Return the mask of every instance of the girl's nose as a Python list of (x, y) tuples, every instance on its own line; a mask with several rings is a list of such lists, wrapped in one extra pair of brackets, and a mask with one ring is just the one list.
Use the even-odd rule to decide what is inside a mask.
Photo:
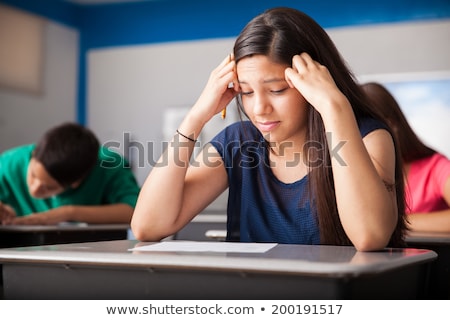
[(253, 113), (256, 115), (262, 115), (270, 113), (272, 110), (271, 103), (270, 105), (269, 99), (268, 99), (263, 95), (255, 95), (254, 103), (253, 108)]

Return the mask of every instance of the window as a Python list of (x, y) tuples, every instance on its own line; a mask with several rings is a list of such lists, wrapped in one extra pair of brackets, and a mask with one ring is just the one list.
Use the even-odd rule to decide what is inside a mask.
[(0, 89), (7, 89), (36, 94), (42, 93), (43, 67), (43, 36), (45, 24), (45, 20), (36, 16), (4, 5), (0, 5)]

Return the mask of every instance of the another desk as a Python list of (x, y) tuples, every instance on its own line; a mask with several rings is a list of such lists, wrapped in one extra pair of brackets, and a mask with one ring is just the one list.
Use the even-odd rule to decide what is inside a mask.
[[(189, 223), (183, 228), (174, 235), (173, 240), (182, 240), (205, 241), (210, 241), (213, 239), (206, 233), (210, 230), (225, 230), (227, 221), (226, 211), (220, 210), (206, 210), (198, 215)], [(221, 240), (226, 237), (219, 237), (216, 239)]]
[(74, 224), (70, 224), (44, 226), (38, 225), (16, 225), (0, 226), (0, 248), (12, 247), (33, 246), (52, 244), (58, 244), (80, 242), (102, 241), (109, 240), (120, 240), (127, 239), (129, 226), (128, 224)]
[(430, 298), (435, 299), (450, 299), (450, 233), (412, 232), (405, 238), (408, 246), (416, 248), (421, 248), (433, 250), (438, 254), (438, 258), (432, 264), (430, 278)]
[(278, 245), (264, 253), (139, 252), (127, 250), (136, 246), (147, 245), (152, 243), (140, 243), (134, 240), (111, 241), (18, 248), (0, 249), (0, 262), (3, 266), (4, 294), (5, 299), (237, 299), (423, 299), (427, 289), (428, 266), (438, 256), (433, 251), (420, 249), (388, 249), (378, 252), (358, 252), (352, 247), (297, 245)]

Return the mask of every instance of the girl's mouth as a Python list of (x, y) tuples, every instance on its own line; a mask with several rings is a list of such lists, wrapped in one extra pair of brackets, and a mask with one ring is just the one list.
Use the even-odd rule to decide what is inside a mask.
[(278, 121), (265, 121), (263, 122), (256, 122), (257, 124), (257, 126), (261, 132), (269, 132), (273, 130), (274, 128), (278, 126), (280, 122)]

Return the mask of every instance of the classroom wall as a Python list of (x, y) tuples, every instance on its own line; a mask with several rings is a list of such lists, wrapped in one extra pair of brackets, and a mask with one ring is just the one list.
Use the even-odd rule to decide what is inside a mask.
[(79, 34), (77, 30), (58, 23), (47, 21), (44, 34), (44, 39), (43, 84), (43, 92), (39, 94), (21, 93), (0, 88), (0, 152), (15, 146), (34, 142), (50, 127), (65, 121), (76, 121), (79, 39)]

